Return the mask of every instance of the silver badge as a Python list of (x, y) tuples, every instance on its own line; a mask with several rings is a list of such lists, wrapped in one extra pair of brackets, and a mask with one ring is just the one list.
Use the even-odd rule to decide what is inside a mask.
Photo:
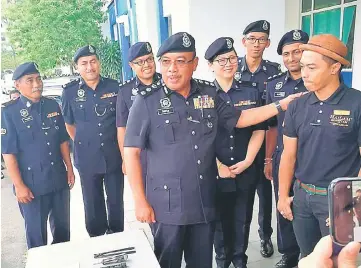
[(93, 46), (89, 45), (88, 49), (89, 47), (89, 50), (90, 53), (95, 53), (95, 48), (94, 50)]
[(26, 106), (29, 108), (31, 105), (32, 104), (28, 101), (27, 100)]
[(82, 98), (83, 97), (85, 96), (85, 91), (83, 89), (79, 89), (77, 92), (78, 97)]
[(298, 30), (294, 30), (293, 35), (293, 40), (297, 41), (301, 39), (301, 35), (299, 31)]
[(155, 89), (156, 87), (157, 89), (157, 85), (156, 84), (152, 84), (151, 87)]
[(148, 92), (151, 92), (152, 89), (150, 88), (146, 88), (147, 93)]
[(233, 48), (232, 47), (232, 43), (230, 39), (226, 39), (227, 47), (229, 49)]
[(208, 128), (212, 128), (213, 127), (213, 123), (209, 121), (207, 123)]
[(29, 115), (28, 110), (24, 109), (22, 109), (21, 108), (20, 113), (22, 117), (27, 117)]
[(258, 85), (256, 83), (252, 83), (252, 86), (256, 87)]
[(151, 52), (151, 47), (149, 43), (146, 43), (146, 48), (148, 52)]
[(267, 70), (266, 66), (263, 66), (263, 70), (266, 71)]
[(234, 76), (234, 78), (238, 81), (239, 81), (241, 77), (241, 73), (240, 72), (236, 72)]
[(133, 88), (132, 91), (132, 95), (134, 95), (134, 96), (138, 94), (138, 88)]
[(189, 47), (191, 46), (191, 41), (187, 34), (185, 32), (183, 35), (183, 40), (182, 38), (183, 42), (183, 46), (188, 48)]
[(266, 31), (268, 30), (268, 25), (267, 21), (264, 21), (262, 28)]
[(278, 82), (275, 87), (276, 90), (278, 90), (282, 88), (283, 84), (283, 82)]
[(140, 93), (141, 95), (145, 95), (147, 93), (145, 91), (141, 91)]
[(160, 100), (161, 108), (170, 108), (171, 106), (171, 102), (169, 98), (163, 98)]

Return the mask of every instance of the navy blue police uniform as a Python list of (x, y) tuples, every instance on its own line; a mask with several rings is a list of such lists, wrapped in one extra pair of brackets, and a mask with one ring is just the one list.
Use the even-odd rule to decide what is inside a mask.
[[(264, 172), (265, 142), (261, 148), (259, 153), (256, 159), (256, 163), (259, 179), (257, 190), (257, 192), (259, 199), (259, 212), (258, 216), (259, 230), (258, 229), (259, 235), (262, 241), (270, 241), (273, 230), (271, 225), (272, 213), (272, 183), (265, 177)], [(268, 77), (278, 74), (280, 71), (280, 64), (266, 60), (262, 60), (257, 70), (252, 73), (249, 69), (246, 62), (246, 57), (240, 57), (238, 69), (235, 75), (236, 80), (248, 81), (257, 84), (257, 86), (262, 103), (264, 106), (266, 99), (266, 85)], [(246, 35), (251, 32), (263, 32), (269, 35), (270, 29), (270, 23), (264, 19), (260, 21), (257, 21), (250, 24), (244, 29), (243, 35)], [(269, 255), (273, 255), (273, 250), (271, 250)]]
[[(128, 119), (130, 109), (135, 99), (139, 92), (143, 91), (147, 91), (147, 88), (154, 88), (161, 85), (161, 76), (159, 73), (155, 73), (153, 77), (153, 81), (151, 85), (144, 85), (138, 77), (134, 77), (124, 83), (118, 85), (120, 86), (117, 98), (116, 109), (116, 127), (126, 127)], [(131, 62), (137, 58), (143, 56), (147, 55), (152, 53), (151, 45), (147, 42), (138, 42), (129, 48), (129, 56), (128, 61)], [(142, 168), (144, 181), (145, 183), (146, 165), (146, 151), (142, 151), (141, 156)]]
[[(283, 72), (268, 79), (267, 84), (267, 92), (266, 103), (268, 104), (282, 99), (292, 94), (308, 91), (307, 90), (304, 85), (302, 78), (296, 79), (292, 78), (289, 72)], [(287, 256), (288, 261), (294, 260), (296, 264), (297, 264), (300, 251), (294, 234), (292, 223), (286, 219), (277, 211), (277, 243), (279, 252)], [(283, 150), (283, 123), (285, 115), (285, 112), (281, 112), (275, 117), (268, 121), (269, 128), (276, 127), (277, 129), (277, 141), (275, 150), (272, 157), (273, 184), (276, 204), (278, 203), (279, 180), (278, 178), (281, 155)], [(293, 30), (286, 33), (281, 39), (278, 45), (277, 51), (279, 55), (282, 55), (282, 50), (283, 46), (295, 43), (308, 43), (308, 34), (300, 30)], [(290, 195), (294, 195), (292, 191)]]
[[(215, 139), (219, 123), (231, 131), (236, 125), (241, 112), (235, 110), (218, 96), (214, 84), (203, 80), (192, 79), (189, 96), (185, 98), (175, 91), (171, 90), (164, 84), (148, 91), (141, 91), (136, 98), (129, 115), (125, 139), (125, 147), (135, 147), (147, 150), (147, 178), (146, 197), (154, 210), (156, 223), (150, 224), (154, 239), (155, 252), (161, 267), (181, 267), (183, 251), (187, 267), (208, 268), (212, 266), (212, 258), (215, 222), (216, 218), (216, 194), (217, 170), (215, 152)], [(194, 38), (185, 32), (170, 36), (162, 45), (157, 54), (158, 58), (169, 52), (195, 52)]]
[[(246, 252), (248, 245), (249, 234), (253, 211), (253, 207), (256, 188), (258, 182), (255, 164), (253, 164), (243, 172), (234, 178), (219, 178), (217, 181), (217, 208), (220, 219), (216, 223), (214, 245), (216, 253), (216, 257), (217, 267), (221, 268), (226, 267), (228, 268), (231, 262), (238, 268), (247, 266), (247, 257)], [(248, 144), (253, 133), (253, 131), (266, 129), (263, 123), (255, 126), (239, 129), (235, 128), (230, 131), (229, 129), (219, 125), (215, 143), (216, 149), (216, 157), (221, 163), (227, 166), (231, 166), (245, 159), (248, 148)], [(215, 79), (214, 83), (216, 87), (217, 95), (225, 102), (240, 111), (260, 106), (261, 102), (256, 83), (245, 81), (238, 81), (234, 79), (232, 87), (225, 93)], [(234, 50), (233, 43), (233, 39), (229, 37), (222, 37), (215, 40), (208, 48), (205, 54), (205, 59), (212, 63), (217, 56)]]
[[(65, 123), (76, 126), (76, 132), (74, 140), (74, 161), (80, 175), (83, 197), (85, 213), (86, 229), (91, 237), (101, 235), (108, 233), (121, 232), (124, 228), (124, 211), (123, 200), (124, 178), (121, 168), (121, 157), (117, 141), (116, 124), (116, 100), (119, 89), (119, 85), (116, 80), (100, 77), (99, 83), (94, 90), (89, 87), (82, 78), (74, 80), (64, 86), (62, 98), (62, 107)], [(95, 48), (91, 46), (81, 47), (73, 58), (76, 63), (79, 57), (90, 55), (96, 55)], [(107, 197), (106, 203), (107, 207), (105, 205), (103, 186), (104, 185)]]
[[(29, 249), (35, 247), (47, 245), (47, 219), (49, 218), (53, 239), (52, 243), (67, 242), (70, 238), (70, 192), (67, 180), (67, 175), (61, 152), (60, 145), (69, 140), (60, 108), (56, 101), (43, 97), (37, 102), (33, 102), (22, 95), (17, 99), (3, 104), (1, 114), (1, 122), (2, 126), (1, 133), (1, 145), (2, 154), (10, 154), (15, 155), (23, 182), (33, 192), (34, 198), (28, 203), (19, 203), (20, 210), (25, 222), (27, 245)], [(33, 62), (20, 65), (13, 74), (13, 79), (17, 80), (28, 74), (40, 73)]]
[(320, 101), (313, 92), (305, 95), (290, 103), (285, 116), (283, 134), (288, 137), (297, 138), (297, 162), (295, 173), (296, 180), (294, 184), (293, 214), (294, 218), (292, 222), (297, 241), (303, 257), (310, 254), (321, 237), (329, 234), (329, 230), (325, 223), (329, 216), (327, 194), (327, 188), (332, 180), (339, 177), (356, 177), (360, 171), (361, 163), (360, 151), (361, 143), (361, 91), (349, 88), (342, 83), (337, 90), (325, 101)]

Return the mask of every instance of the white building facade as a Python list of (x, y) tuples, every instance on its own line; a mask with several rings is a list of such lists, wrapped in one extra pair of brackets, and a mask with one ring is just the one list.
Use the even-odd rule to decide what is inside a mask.
[[(182, 31), (186, 31), (193, 35), (196, 41), (197, 54), (200, 59), (199, 66), (194, 77), (213, 80), (212, 74), (209, 70), (204, 54), (208, 46), (217, 38), (223, 36), (231, 36), (235, 41), (235, 47), (239, 56), (243, 56), (245, 52), (241, 42), (243, 29), (252, 21), (265, 19), (271, 23), (271, 46), (265, 51), (264, 58), (273, 61), (282, 63), (282, 59), (276, 52), (278, 42), (285, 32), (294, 29), (303, 29), (311, 35), (322, 33), (333, 33), (347, 45), (350, 51), (348, 58), (352, 63), (351, 67), (343, 72), (345, 83), (361, 90), (361, 0), (255, 0), (249, 1), (241, 0), (115, 0), (118, 4), (129, 8), (121, 14), (116, 14), (117, 20), (125, 25), (127, 36), (120, 36), (119, 32), (110, 34), (113, 36), (118, 35), (115, 39), (122, 41), (126, 37), (130, 45), (137, 41), (149, 41), (152, 45), (155, 54), (162, 41), (170, 35)], [(127, 50), (122, 49), (123, 60), (127, 58)], [(117, 28), (110, 24), (110, 31)], [(129, 79), (129, 71), (127, 76), (123, 79)], [(124, 43), (120, 46), (124, 48)]]

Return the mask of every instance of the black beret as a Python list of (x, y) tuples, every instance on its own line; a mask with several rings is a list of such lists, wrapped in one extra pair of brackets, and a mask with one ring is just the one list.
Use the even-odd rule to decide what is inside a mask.
[(128, 54), (128, 61), (130, 62), (139, 57), (152, 53), (152, 48), (149, 42), (138, 42), (136, 43), (130, 47)]
[(166, 53), (171, 52), (194, 52), (196, 51), (195, 46), (195, 41), (193, 37), (189, 34), (185, 32), (180, 32), (171, 36), (163, 42), (163, 43), (159, 49), (156, 57), (160, 57)]
[(294, 43), (301, 43), (305, 44), (308, 42), (309, 38), (308, 34), (305, 32), (301, 30), (296, 30), (298, 29), (287, 32), (286, 34), (283, 35), (283, 36), (280, 40), (277, 48), (277, 52), (280, 56), (282, 54), (282, 50), (283, 46)]
[(39, 73), (38, 69), (37, 68), (37, 64), (33, 62), (27, 62), (18, 66), (15, 70), (13, 74), (12, 80), (17, 80), (19, 79), (25, 75)]
[(82, 47), (77, 50), (73, 58), (73, 60), (76, 64), (78, 60), (81, 57), (95, 55), (97, 55), (95, 47), (91, 45), (87, 45), (87, 46)]
[(261, 32), (265, 33), (269, 35), (270, 31), (270, 24), (268, 21), (264, 20), (260, 20), (251, 23), (247, 26), (243, 32), (243, 35), (246, 35), (251, 32)]
[(221, 38), (216, 39), (208, 48), (205, 53), (205, 59), (209, 61), (213, 61), (212, 60), (219, 55), (224, 54), (231, 51), (235, 51), (233, 46), (234, 40), (230, 37), (219, 37)]

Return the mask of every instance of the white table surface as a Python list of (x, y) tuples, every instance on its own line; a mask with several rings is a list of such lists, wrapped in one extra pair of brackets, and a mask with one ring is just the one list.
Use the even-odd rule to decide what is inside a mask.
[(103, 259), (94, 259), (94, 254), (128, 247), (135, 247), (136, 254), (128, 254), (127, 267), (132, 268), (140, 268), (144, 267), (151, 268), (160, 268), (156, 258), (146, 236), (142, 230), (133, 230), (129, 231), (85, 239), (86, 240), (73, 241), (51, 245), (34, 248), (29, 250), (28, 253), (26, 268), (98, 268), (104, 265), (94, 265), (94, 263), (99, 263)]

